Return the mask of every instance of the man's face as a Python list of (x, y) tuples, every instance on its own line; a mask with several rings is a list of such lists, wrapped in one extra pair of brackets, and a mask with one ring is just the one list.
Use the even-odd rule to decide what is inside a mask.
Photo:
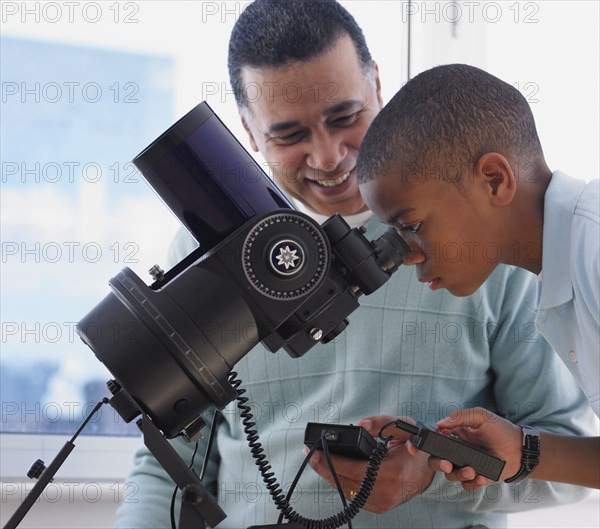
[(488, 185), (464, 174), (462, 184), (457, 184), (441, 179), (410, 179), (395, 171), (361, 184), (360, 189), (367, 205), (381, 220), (396, 228), (402, 237), (415, 250), (406, 264), (416, 264), (418, 281), (427, 282), (433, 291), (444, 287), (457, 296), (468, 296), (478, 289), (502, 259), (502, 245), (494, 231), (497, 227), (488, 198)]
[(337, 213), (347, 215), (364, 211), (366, 207), (359, 191), (355, 170), (358, 150), (369, 126), (382, 106), (377, 68), (369, 77), (362, 72), (352, 40), (347, 35), (340, 37), (332, 49), (306, 62), (298, 62), (279, 68), (243, 68), (242, 75), (250, 103), (248, 108), (240, 112), (254, 150), (260, 151), (270, 166), (276, 182), (287, 194), (305, 204), (310, 210), (327, 216)]

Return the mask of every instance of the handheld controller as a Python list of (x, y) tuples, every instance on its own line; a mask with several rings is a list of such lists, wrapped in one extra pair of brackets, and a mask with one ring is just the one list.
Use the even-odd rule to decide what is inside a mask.
[(394, 424), (397, 428), (411, 433), (410, 440), (417, 448), (434, 456), (452, 462), (454, 466), (461, 467), (470, 466), (479, 474), (495, 481), (499, 479), (505, 465), (505, 461), (480, 448), (467, 443), (461, 440), (455, 435), (437, 431), (426, 425), (419, 422), (415, 425), (406, 422), (398, 418)]
[(312, 448), (321, 438), (323, 432), (328, 443), (328, 448), (330, 452), (352, 458), (368, 460), (377, 444), (375, 439), (363, 427), (354, 425), (340, 425), (321, 423), (314, 423), (310, 422), (306, 425), (304, 442), (307, 447)]

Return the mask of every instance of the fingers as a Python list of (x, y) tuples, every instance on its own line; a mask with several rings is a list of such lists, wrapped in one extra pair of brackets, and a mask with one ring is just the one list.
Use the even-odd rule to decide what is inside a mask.
[(430, 456), (428, 459), (428, 464), (429, 468), (436, 472), (439, 471), (445, 473), (447, 479), (451, 481), (455, 481), (468, 482), (476, 479), (477, 475), (474, 469), (470, 467), (454, 467), (450, 461)]
[(462, 485), (465, 490), (473, 491), (483, 487), (493, 482), (483, 477), (478, 475), (474, 480), (462, 482)]
[(451, 462), (446, 460), (440, 459), (432, 456), (428, 458), (428, 467), (437, 472), (444, 472), (447, 476), (451, 474), (453, 469), (453, 466)]
[(394, 421), (398, 417), (394, 416), (383, 415), (385, 416), (371, 416), (363, 418), (356, 423), (366, 429), (369, 433), (375, 437), (378, 435), (382, 427), (389, 423)]
[[(395, 421), (396, 419), (400, 418), (409, 422), (414, 423), (414, 421), (410, 418), (384, 415), (386, 416), (372, 416), (361, 419), (357, 424), (366, 429), (373, 437), (377, 437), (383, 427)], [(392, 424), (382, 432), (384, 436), (391, 436), (395, 441), (404, 442), (410, 438), (410, 434), (407, 433), (396, 428)]]
[(478, 428), (487, 422), (499, 420), (500, 418), (488, 410), (479, 407), (467, 409), (459, 410), (453, 413), (449, 416), (437, 422), (438, 427), (451, 429), (459, 427), (463, 427)]
[[(494, 482), (480, 475), (476, 475), (474, 479), (468, 480), (464, 479), (452, 480), (453, 481), (460, 481), (462, 486), (465, 490), (472, 491), (476, 490)], [(450, 476), (449, 478), (447, 474), (447, 477), (450, 481)]]
[[(350, 490), (348, 487), (356, 486), (353, 490), (357, 490), (358, 485), (362, 482), (367, 464), (367, 463), (358, 460), (330, 454), (332, 463), (345, 491)], [(327, 481), (330, 485), (334, 486), (334, 481), (328, 466), (325, 456), (322, 451), (316, 451), (311, 458), (309, 462), (311, 468)], [(304, 455), (308, 454), (308, 449), (304, 449)]]
[(482, 476), (477, 474), (475, 470), (471, 467), (454, 468), (451, 462), (431, 456), (428, 460), (428, 465), (432, 470), (444, 472), (446, 477), (450, 481), (459, 481), (465, 490), (476, 490), (490, 483), (494, 482)]
[(415, 456), (419, 453), (419, 449), (408, 440), (407, 442), (406, 440), (405, 446), (407, 451), (411, 456)]
[[(351, 501), (353, 500), (363, 481), (366, 464), (361, 463), (356, 460), (330, 454), (331, 461), (337, 475), (340, 486), (346, 500)], [(309, 464), (314, 471), (321, 476), (328, 485), (334, 489), (338, 488), (329, 468), (324, 453), (320, 451), (316, 451), (310, 459)], [(304, 449), (304, 455), (308, 453), (308, 449)]]

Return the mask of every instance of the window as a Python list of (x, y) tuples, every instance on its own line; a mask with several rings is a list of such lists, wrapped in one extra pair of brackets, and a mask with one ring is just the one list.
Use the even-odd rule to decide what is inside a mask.
[[(127, 265), (144, 278), (148, 262), (161, 258), (178, 226), (129, 161), (173, 121), (173, 62), (171, 58), (4, 36), (2, 40), (2, 240), (2, 381), (2, 433), (71, 433), (107, 391), (105, 384), (110, 375), (75, 333), (75, 324), (107, 292), (107, 279)], [(104, 407), (86, 429), (86, 433), (109, 434), (136, 433), (135, 427), (125, 424), (111, 407)]]
[[(110, 375), (75, 334), (75, 324), (109, 292), (108, 280), (127, 265), (144, 280), (151, 265), (164, 264), (170, 240), (179, 224), (127, 163), (178, 118), (205, 99), (246, 147), (247, 143), (229, 84), (227, 69), (227, 45), (231, 29), (248, 1), (188, 2), (120, 2), (0, 2), (2, 25), (1, 57), (1, 228), (2, 256), (0, 262), (1, 302), (1, 474), (4, 479), (22, 480), (30, 464), (38, 457), (50, 461), (99, 397), (106, 395), (105, 384)], [(124, 479), (130, 467), (133, 447), (141, 443), (139, 437), (113, 437), (117, 434), (137, 434), (137, 429), (120, 421), (111, 408), (104, 406), (101, 417), (89, 424), (60, 473), (61, 479)], [(384, 99), (391, 97), (402, 81), (398, 54), (403, 36), (397, 29), (398, 1), (352, 1), (343, 3), (360, 21), (382, 73)], [(380, 18), (371, 17), (375, 5)], [(390, 30), (382, 31), (382, 20)]]
[[(159, 2), (84, 3), (71, 6), (61, 3), (6, 3), (2, 15), (5, 30), (2, 39), (2, 297), (2, 425), (2, 433), (72, 433), (93, 405), (107, 393), (105, 383), (111, 376), (74, 332), (76, 323), (109, 292), (108, 280), (126, 265), (150, 283), (147, 271), (154, 263), (164, 266), (168, 246), (179, 224), (128, 162), (185, 112), (205, 98), (241, 140), (245, 140), (226, 72), (227, 43), (232, 26), (247, 2), (186, 2), (171, 10)], [(89, 434), (137, 434), (136, 428), (123, 422), (110, 407), (105, 407), (83, 432)], [(365, 15), (374, 3), (350, 1), (347, 6), (374, 36), (372, 46), (383, 46), (379, 23)], [(379, 53), (380, 67), (390, 62), (384, 79), (390, 96), (399, 84), (399, 68)], [(398, 14), (398, 4), (378, 1), (379, 8), (390, 16)]]

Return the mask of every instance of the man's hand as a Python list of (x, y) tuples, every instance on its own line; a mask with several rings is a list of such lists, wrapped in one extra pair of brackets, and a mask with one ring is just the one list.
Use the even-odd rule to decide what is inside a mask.
[[(414, 458), (408, 453), (405, 442), (408, 438), (408, 434), (391, 427), (385, 431), (385, 435), (393, 435), (394, 439), (387, 445), (389, 449), (380, 467), (377, 477), (376, 484), (364, 508), (369, 511), (380, 514), (388, 511), (400, 504), (409, 500), (427, 488), (433, 479), (433, 472), (427, 465), (427, 454), (420, 452)], [(352, 500), (352, 492), (358, 491), (365, 474), (367, 462), (331, 454), (331, 458), (345, 495), (348, 500)], [(335, 484), (322, 451), (316, 451), (310, 461), (311, 467), (335, 489)], [(357, 424), (365, 428), (373, 437), (377, 437), (382, 426), (398, 418), (391, 416), (379, 416), (362, 419)]]
[[(462, 440), (485, 449), (493, 453), (506, 461), (500, 480), (508, 478), (516, 474), (520, 468), (522, 453), (522, 433), (521, 428), (483, 408), (473, 408), (458, 411), (437, 423), (439, 427), (457, 435)], [(478, 474), (470, 467), (454, 468), (451, 462), (430, 456), (428, 463), (429, 467), (434, 470), (444, 472), (448, 480), (455, 481), (461, 481), (463, 486), (467, 490), (474, 490), (494, 482)], [(411, 444), (407, 442), (407, 451), (413, 455), (421, 452)]]

